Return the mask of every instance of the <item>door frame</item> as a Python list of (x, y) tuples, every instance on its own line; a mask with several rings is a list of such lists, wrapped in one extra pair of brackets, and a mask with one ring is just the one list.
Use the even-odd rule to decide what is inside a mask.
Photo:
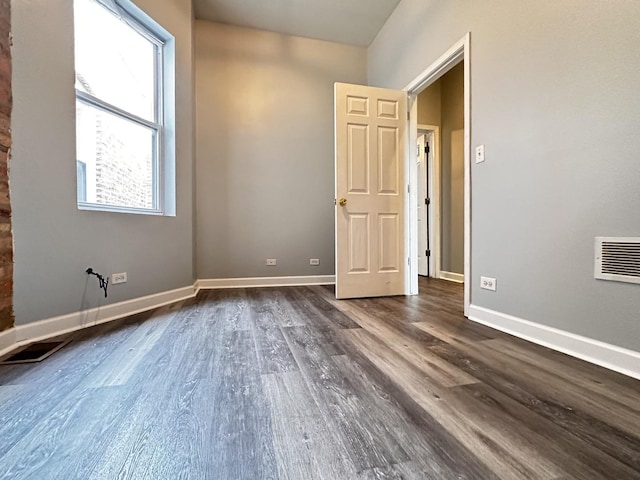
[[(426, 181), (428, 182), (431, 202), (429, 206), (428, 225), (428, 229), (429, 243), (432, 254), (428, 260), (429, 268), (429, 277), (436, 278), (440, 278), (441, 270), (441, 263), (440, 259), (441, 247), (440, 243), (441, 239), (441, 193), (440, 189), (441, 171), (440, 148), (440, 127), (435, 125), (417, 124), (417, 135), (432, 133), (433, 139), (433, 143), (431, 153), (431, 168), (428, 168), (428, 173)], [(421, 180), (416, 177), (417, 185)]]
[[(404, 89), (409, 95), (409, 104), (408, 153), (412, 151), (417, 142), (418, 125), (417, 120), (417, 95), (456, 65), (462, 61), (464, 65), (464, 222), (464, 315), (468, 317), (471, 298), (471, 150), (470, 142), (471, 134), (471, 84), (470, 61), (470, 32), (468, 32), (443, 54), (410, 82)], [(417, 198), (418, 184), (416, 161), (411, 161), (411, 153), (407, 155), (405, 174), (408, 179), (408, 200), (405, 204), (405, 248), (409, 253), (409, 259), (405, 279), (405, 294), (418, 295), (418, 255)]]

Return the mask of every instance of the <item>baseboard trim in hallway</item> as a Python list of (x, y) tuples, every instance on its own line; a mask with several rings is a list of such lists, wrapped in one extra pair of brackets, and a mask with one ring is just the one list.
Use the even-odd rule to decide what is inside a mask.
[(440, 271), (439, 278), (445, 280), (454, 282), (459, 283), (464, 283), (464, 274), (461, 274), (452, 272), (444, 271)]
[(481, 307), (471, 305), (469, 311), (469, 319), (476, 322), (529, 341), (634, 378), (640, 379), (640, 353), (600, 341), (502, 313)]

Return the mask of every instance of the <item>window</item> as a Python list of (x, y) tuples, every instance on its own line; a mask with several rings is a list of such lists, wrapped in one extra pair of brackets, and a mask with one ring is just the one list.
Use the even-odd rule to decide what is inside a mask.
[(164, 44), (150, 29), (113, 0), (74, 0), (75, 34), (76, 144), (77, 160), (77, 196), (79, 208), (88, 209), (148, 213), (162, 213), (163, 123), (163, 66)]

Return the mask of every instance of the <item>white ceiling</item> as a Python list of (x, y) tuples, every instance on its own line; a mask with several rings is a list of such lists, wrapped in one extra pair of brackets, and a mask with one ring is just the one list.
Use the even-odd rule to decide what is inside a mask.
[(258, 29), (366, 47), (372, 42), (378, 32), (400, 0), (193, 0), (196, 18), (233, 25)]

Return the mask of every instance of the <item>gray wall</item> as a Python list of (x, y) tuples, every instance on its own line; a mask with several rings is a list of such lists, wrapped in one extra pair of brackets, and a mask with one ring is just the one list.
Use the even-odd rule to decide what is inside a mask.
[(436, 126), (441, 126), (441, 78), (433, 83), (419, 94), (418, 99), (418, 107), (417, 111), (418, 117), (418, 124)]
[[(192, 266), (193, 230), (193, 104), (192, 9), (190, 0), (140, 0), (135, 3), (176, 37), (176, 86), (177, 213), (176, 217), (163, 217), (83, 211), (76, 209), (75, 113), (72, 0), (21, 0), (12, 2), (13, 66), (13, 146), (10, 167), (10, 180), (15, 245), (14, 308), (18, 325), (103, 304), (111, 303), (191, 285), (194, 277)], [(109, 299), (102, 298), (95, 277), (88, 278), (84, 271), (89, 266), (102, 273), (128, 272), (128, 283), (109, 287)]]
[[(223, 278), (264, 276), (334, 274), (334, 204), (333, 82), (365, 83), (366, 79), (366, 50), (334, 43), (196, 21), (196, 66), (197, 250), (199, 278)], [(277, 267), (265, 267), (265, 258), (278, 258)], [(309, 258), (320, 258), (320, 267), (309, 266)]]
[(464, 159), (463, 155), (464, 147), (464, 68), (462, 62), (441, 78), (441, 152), (442, 166), (441, 173), (442, 217), (442, 248), (441, 269), (448, 272), (464, 274)]
[[(593, 242), (596, 235), (640, 236), (640, 170), (638, 163), (640, 120), (640, 57), (632, 54), (640, 41), (640, 1), (571, 0), (555, 2), (496, 0), (489, 2), (422, 0), (403, 0), (368, 50), (369, 82), (374, 85), (402, 88), (467, 32), (471, 32), (472, 145), (486, 144), (486, 163), (472, 166), (472, 304), (640, 351), (640, 285), (593, 280)], [(479, 289), (480, 274), (498, 278), (498, 291), (494, 293)]]

